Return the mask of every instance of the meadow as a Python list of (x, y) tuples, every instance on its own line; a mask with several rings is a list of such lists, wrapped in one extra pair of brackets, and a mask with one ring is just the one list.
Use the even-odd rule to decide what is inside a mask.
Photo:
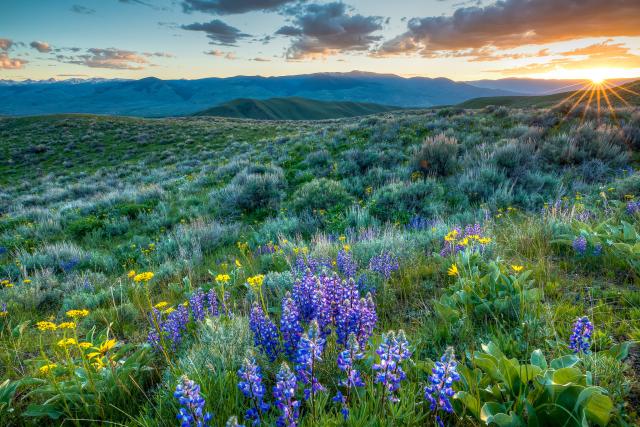
[(86, 425), (181, 426), (395, 426), (450, 425), (545, 426), (636, 425), (640, 420), (640, 291), (640, 110), (619, 107), (613, 115), (562, 105), (548, 109), (505, 108), (408, 110), (334, 121), (268, 122), (210, 118), (142, 119), (81, 115), (0, 119), (0, 424), (10, 426)]

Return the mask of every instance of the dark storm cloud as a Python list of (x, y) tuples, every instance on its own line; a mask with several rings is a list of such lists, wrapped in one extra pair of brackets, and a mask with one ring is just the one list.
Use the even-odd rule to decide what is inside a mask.
[(438, 56), (442, 53), (477, 49), (489, 46), (501, 49), (507, 49), (529, 44), (545, 44), (559, 41), (591, 37), (636, 36), (640, 35), (639, 17), (640, 13), (640, 3), (636, 0), (502, 0), (485, 7), (466, 7), (458, 9), (450, 16), (415, 18), (409, 20), (407, 32), (384, 43), (379, 50), (379, 55), (389, 55), (418, 52), (426, 56)]
[(326, 4), (312, 4), (297, 9), (293, 18), (293, 25), (282, 26), (275, 34), (293, 37), (293, 41), (287, 52), (287, 58), (298, 59), (309, 57), (316, 57), (354, 51), (366, 51), (382, 37), (372, 34), (381, 29), (384, 19), (378, 16), (365, 16), (353, 13), (344, 3), (333, 2)]
[(204, 32), (211, 41), (212, 44), (225, 45), (234, 45), (238, 40), (249, 37), (251, 35), (243, 33), (238, 29), (227, 24), (220, 20), (216, 19), (206, 23), (195, 23), (187, 25), (183, 25), (182, 29), (193, 31), (199, 31)]
[(221, 15), (233, 14), (237, 14), (255, 11), (271, 11), (276, 10), (287, 4), (298, 3), (300, 0), (184, 0), (182, 3), (184, 11), (189, 12), (196, 11)]

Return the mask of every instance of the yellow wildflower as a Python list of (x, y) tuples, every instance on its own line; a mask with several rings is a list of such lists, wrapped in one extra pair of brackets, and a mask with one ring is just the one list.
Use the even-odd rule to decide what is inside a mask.
[(457, 266), (455, 263), (451, 265), (451, 266), (447, 271), (448, 275), (451, 276), (457, 276), (459, 275), (459, 271)]
[(343, 244), (343, 249), (345, 252), (349, 252), (351, 250), (351, 246), (349, 244), (345, 244), (344, 246)]
[(523, 270), (524, 267), (521, 265), (511, 265), (511, 269), (515, 272), (519, 272)]
[(76, 323), (74, 322), (63, 322), (58, 325), (57, 326), (58, 329), (72, 329), (76, 328)]
[(58, 365), (54, 363), (50, 363), (42, 366), (39, 368), (39, 372), (42, 374), (48, 374), (51, 370), (55, 369)]
[(73, 338), (66, 338), (59, 341), (58, 341), (57, 345), (64, 348), (68, 346), (75, 345), (77, 344), (77, 341)]
[(491, 238), (485, 237), (478, 239), (478, 242), (484, 245), (487, 244), (491, 242)]
[(80, 342), (79, 344), (78, 342), (78, 347), (82, 349), (87, 349), (91, 347), (92, 347), (92, 343), (88, 342)]
[(240, 261), (236, 258), (235, 260), (235, 264), (237, 268), (242, 268), (242, 265)]
[(168, 315), (175, 311), (175, 308), (171, 307), (167, 309), (164, 312), (164, 314)]
[(224, 284), (228, 283), (230, 280), (230, 276), (227, 274), (218, 274), (215, 278), (215, 280), (217, 283)]
[(31, 279), (24, 279), (23, 282), (25, 284), (30, 284), (32, 282)]
[(41, 331), (53, 331), (57, 329), (57, 327), (55, 323), (47, 321), (41, 321), (36, 323), (36, 327)]
[(0, 318), (2, 317), (6, 317), (8, 315), (8, 311), (4, 310), (5, 311), (0, 311)]
[(80, 318), (85, 317), (89, 315), (89, 311), (85, 309), (81, 309), (81, 310), (76, 309), (74, 310), (70, 310), (65, 313), (68, 317), (76, 319), (76, 318)]
[(455, 240), (459, 232), (457, 232), (459, 231), (454, 229), (447, 234), (444, 239), (445, 241), (450, 242)]
[(247, 281), (249, 285), (250, 285), (252, 289), (257, 289), (261, 287), (263, 283), (264, 279), (264, 275), (260, 274), (259, 275), (253, 276), (248, 278)]
[(127, 275), (129, 279), (130, 278), (133, 278), (136, 274), (137, 273), (133, 270), (130, 270)]
[(101, 358), (110, 350), (115, 346), (117, 342), (116, 339), (111, 339), (105, 341), (97, 347), (93, 347), (94, 352), (89, 353), (87, 356), (89, 359), (93, 359), (97, 357)]
[(463, 246), (467, 246), (469, 243), (469, 239), (470, 238), (466, 237), (458, 243), (460, 244), (459, 245)]
[(133, 279), (135, 283), (144, 282), (146, 282), (145, 283), (149, 281), (154, 277), (154, 273), (152, 272), (144, 272), (142, 273), (136, 274)]
[(162, 309), (168, 306), (168, 302), (164, 301), (162, 301), (154, 305), (154, 308), (158, 309)]
[(340, 236), (339, 237), (339, 241), (344, 243), (346, 240), (346, 236), (342, 235)]

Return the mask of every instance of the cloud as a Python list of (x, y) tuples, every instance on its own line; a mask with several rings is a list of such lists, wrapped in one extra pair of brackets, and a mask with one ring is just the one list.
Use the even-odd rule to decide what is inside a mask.
[(325, 4), (311, 4), (298, 10), (293, 19), (293, 25), (287, 25), (280, 28), (276, 34), (295, 38), (287, 51), (286, 56), (292, 59), (313, 58), (353, 51), (366, 51), (376, 42), (382, 38), (372, 33), (382, 29), (383, 18), (378, 16), (365, 16), (358, 14), (352, 14), (344, 3), (333, 2)]
[(165, 11), (169, 9), (165, 7), (160, 7), (153, 4), (152, 3), (140, 0), (118, 0), (119, 3), (135, 5), (139, 5), (143, 6), (148, 7), (155, 10), (161, 10)]
[(252, 61), (259, 62), (271, 62), (271, 60), (266, 58), (258, 57), (254, 57), (256, 58), (251, 59)]
[(249, 37), (251, 35), (243, 33), (238, 29), (227, 24), (220, 20), (215, 19), (207, 23), (195, 23), (187, 25), (183, 25), (181, 28), (185, 30), (196, 31), (201, 31), (206, 33), (212, 44), (222, 45), (226, 45), (230, 46), (235, 44), (238, 40)]
[(34, 41), (30, 43), (30, 46), (38, 51), (38, 52), (43, 53), (47, 53), (51, 52), (51, 47), (48, 43), (40, 41)]
[(141, 55), (135, 52), (113, 48), (101, 49), (103, 48), (90, 48), (84, 54), (68, 57), (58, 55), (58, 60), (69, 63), (81, 65), (93, 68), (120, 69), (123, 70), (139, 70), (143, 69), (150, 64), (143, 54)]
[(188, 13), (195, 11), (220, 15), (237, 14), (245, 13), (255, 11), (271, 11), (276, 10), (287, 4), (296, 3), (300, 0), (185, 0), (182, 2), (183, 10)]
[(224, 57), (224, 58), (229, 60), (233, 60), (237, 59), (237, 58), (234, 52), (225, 52), (215, 49), (217, 50), (213, 50), (205, 52), (204, 51), (205, 54), (217, 57)]
[(8, 53), (14, 45), (21, 43), (14, 43), (12, 39), (0, 38), (0, 69), (21, 69), (29, 61), (19, 58), (11, 58)]
[(90, 8), (83, 6), (75, 4), (71, 6), (70, 10), (75, 13), (89, 15), (96, 13), (95, 9)]
[(498, 70), (490, 70), (493, 72), (499, 72), (507, 75), (530, 74), (540, 74), (555, 71), (560, 69), (569, 70), (578, 70), (604, 68), (616, 68), (631, 69), (640, 68), (640, 55), (635, 54), (623, 43), (613, 43), (611, 39), (603, 42), (572, 50), (552, 54), (558, 57), (541, 63), (533, 63), (522, 66)]
[(1, 38), (0, 39), (0, 51), (8, 52), (11, 47), (12, 47), (14, 43), (11, 39)]
[(378, 54), (382, 56), (417, 53), (427, 56), (445, 55), (450, 52), (458, 52), (486, 47), (508, 49), (530, 44), (546, 44), (560, 41), (593, 37), (640, 36), (640, 25), (638, 25), (638, 2), (626, 0), (502, 0), (488, 6), (459, 8), (450, 16), (415, 18), (408, 21), (406, 32), (386, 42), (380, 47)]

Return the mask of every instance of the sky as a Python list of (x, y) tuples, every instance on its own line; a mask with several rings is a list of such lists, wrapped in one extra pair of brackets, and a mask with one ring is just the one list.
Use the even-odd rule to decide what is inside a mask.
[(640, 0), (358, 0), (332, 1), (296, 0), (3, 0), (0, 4), (0, 79), (131, 78), (154, 76), (164, 79), (188, 79), (242, 75), (270, 76), (359, 70), (405, 76), (444, 77), (459, 81), (516, 77), (597, 79), (640, 76)]

